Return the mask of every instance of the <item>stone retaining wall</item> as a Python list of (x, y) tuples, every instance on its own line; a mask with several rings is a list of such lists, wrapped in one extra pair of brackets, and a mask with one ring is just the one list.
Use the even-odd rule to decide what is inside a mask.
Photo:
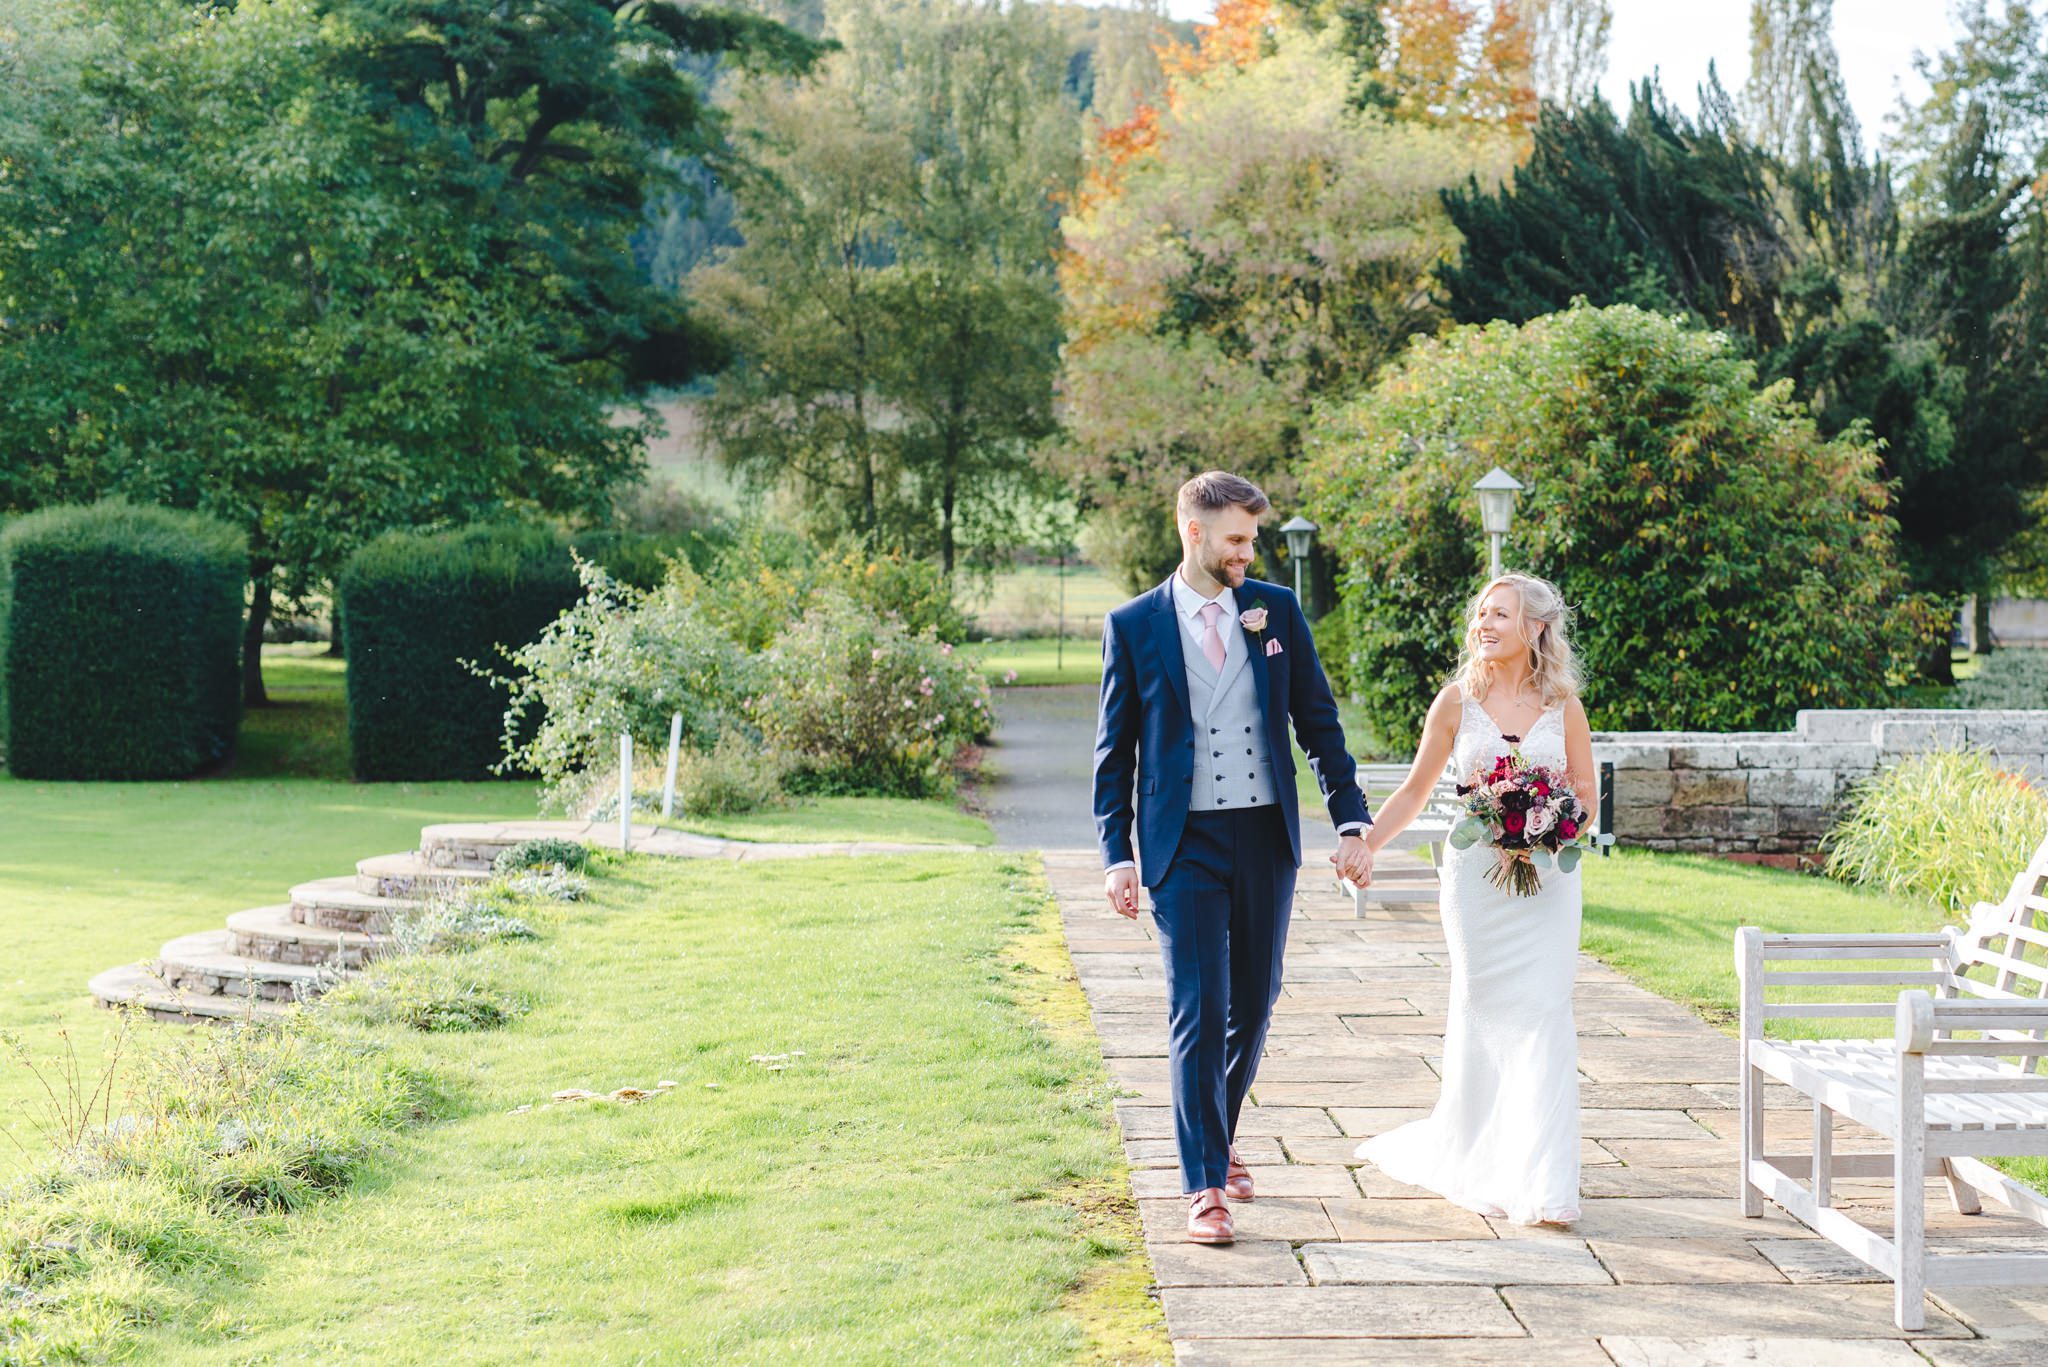
[(1595, 760), (1614, 763), (1615, 833), (1620, 843), (1659, 850), (1710, 853), (1757, 862), (1793, 865), (1815, 850), (1850, 784), (1902, 756), (1935, 748), (1977, 747), (1996, 753), (2008, 767), (2037, 779), (2048, 773), (2048, 711), (1866, 710), (1799, 711), (1792, 731), (1740, 733), (1601, 732), (1594, 735)]

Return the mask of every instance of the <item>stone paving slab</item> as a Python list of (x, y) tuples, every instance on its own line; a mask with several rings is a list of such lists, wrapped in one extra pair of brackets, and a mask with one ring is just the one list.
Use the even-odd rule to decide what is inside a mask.
[(1234, 1245), (1217, 1247), (1172, 1240), (1147, 1244), (1157, 1287), (1252, 1286), (1307, 1285), (1308, 1278), (1292, 1244), (1286, 1241), (1240, 1238)]
[(1386, 1241), (1304, 1245), (1300, 1257), (1310, 1279), (1316, 1284), (1466, 1284), (1492, 1286), (1516, 1284), (1562, 1284), (1613, 1285), (1613, 1278), (1583, 1242), (1485, 1240)]
[(1905, 1343), (1896, 1341), (1830, 1340), (1812, 1338), (1634, 1337), (1602, 1336), (1600, 1343), (1616, 1367), (1925, 1367), (1924, 1359)]
[[(1604, 1287), (1509, 1286), (1500, 1292), (1519, 1322), (1537, 1336), (1651, 1336), (1683, 1327), (1710, 1325), (1730, 1337), (1755, 1338), (1889, 1339), (1906, 1337), (1892, 1323), (1892, 1294), (1890, 1286), (1782, 1285), (1620, 1285)], [(1972, 1337), (1971, 1332), (1955, 1319), (1929, 1305), (1924, 1331), (1915, 1331), (1913, 1338)]]
[[(1241, 1243), (1232, 1250), (1187, 1245), (1167, 1097), (1163, 978), (1148, 915), (1129, 922), (1102, 908), (1100, 868), (1092, 852), (1047, 852), (1048, 872), (1113, 1076), (1136, 1092), (1115, 1105), (1178, 1364), (1487, 1364), (1491, 1367), (1720, 1367), (1724, 1362), (1797, 1367), (1933, 1363), (1940, 1367), (2048, 1367), (2048, 1291), (1960, 1290), (1930, 1296), (1927, 1331), (1902, 1337), (1891, 1324), (1891, 1289), (1772, 1205), (1761, 1219), (1743, 1218), (1736, 1197), (1736, 1051), (1732, 1039), (1593, 960), (1582, 958), (1573, 1003), (1581, 1031), (1582, 1218), (1569, 1230), (1488, 1220), (1386, 1176), (1353, 1153), (1359, 1140), (1425, 1116), (1436, 1099), (1450, 973), (1433, 906), (1374, 907), (1364, 919), (1316, 878), (1303, 881), (1290, 932), (1287, 975), (1238, 1140), (1261, 1196), (1233, 1207)], [(1929, 1183), (1929, 1237), (1953, 1248), (2048, 1235), (1989, 1202), (1979, 1218), (1953, 1215), (1940, 1183)], [(1776, 1152), (1805, 1153), (1811, 1144), (1810, 1108), (1775, 1083), (1765, 1091), (1767, 1140)], [(1889, 1183), (1838, 1180), (1838, 1204), (1876, 1229), (1889, 1226)], [(1837, 1152), (1882, 1151), (1888, 1142), (1843, 1120), (1836, 1125)]]
[(1176, 1367), (1505, 1367), (1613, 1367), (1613, 1360), (1595, 1340), (1464, 1338), (1456, 1339), (1187, 1339), (1176, 1342)]
[[(1614, 1278), (1622, 1284), (1783, 1283), (1788, 1279), (1772, 1261), (1761, 1255), (1756, 1244), (1739, 1238), (1670, 1237), (1654, 1238), (1589, 1240), (1589, 1247)], [(1816, 1241), (1784, 1240), (1779, 1243), (1806, 1246)]]
[(1453, 1325), (1467, 1338), (1521, 1338), (1526, 1332), (1493, 1290), (1484, 1287), (1450, 1286), (1312, 1287), (1164, 1289), (1160, 1294), (1171, 1330), (1176, 1336), (1219, 1339), (1270, 1338), (1440, 1338)]

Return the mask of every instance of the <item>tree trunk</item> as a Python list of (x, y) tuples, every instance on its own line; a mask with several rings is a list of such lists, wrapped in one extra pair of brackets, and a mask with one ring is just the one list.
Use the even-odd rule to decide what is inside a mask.
[(1992, 599), (1988, 592), (1980, 592), (1974, 596), (1972, 652), (1979, 655), (1989, 655), (1994, 649), (1991, 616)]
[(345, 656), (342, 613), (336, 608), (331, 611), (330, 620), (330, 639), (326, 655), (330, 657), (341, 657)]
[(252, 580), (252, 593), (243, 642), (242, 678), (245, 708), (267, 707), (268, 701), (263, 681), (261, 652), (264, 630), (272, 612), (271, 589), (271, 565), (267, 562), (259, 562)]

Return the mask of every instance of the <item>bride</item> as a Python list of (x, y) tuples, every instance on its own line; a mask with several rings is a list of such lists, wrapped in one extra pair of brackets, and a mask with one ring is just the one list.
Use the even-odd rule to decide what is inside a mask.
[[(1572, 995), (1581, 918), (1580, 874), (1545, 869), (1537, 894), (1519, 897), (1494, 887), (1485, 876), (1498, 857), (1494, 847), (1483, 843), (1447, 851), (1439, 906), (1452, 969), (1439, 1101), (1429, 1116), (1367, 1141), (1356, 1150), (1395, 1180), (1431, 1189), (1466, 1209), (1522, 1224), (1569, 1223), (1579, 1218), (1579, 1096)], [(1566, 767), (1587, 811), (1596, 806), (1591, 740), (1559, 591), (1545, 579), (1509, 572), (1491, 581), (1472, 604), (1459, 673), (1437, 695), (1428, 712), (1413, 768), (1402, 786), (1386, 801), (1366, 837), (1374, 855), (1420, 813), (1449, 761), (1460, 783), (1516, 746), (1532, 764)]]

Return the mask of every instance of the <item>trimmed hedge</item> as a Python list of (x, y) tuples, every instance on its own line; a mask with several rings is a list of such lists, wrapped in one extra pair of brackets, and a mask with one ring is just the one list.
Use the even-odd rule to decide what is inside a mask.
[(486, 779), (502, 757), (503, 693), (463, 663), (497, 663), (499, 646), (525, 645), (582, 595), (567, 543), (558, 535), (536, 528), (486, 523), (443, 533), (392, 532), (375, 539), (349, 559), (338, 578), (346, 660), (350, 742), (354, 775), (361, 780)]
[(241, 715), (240, 653), (249, 557), (246, 535), (224, 522), (193, 512), (112, 501), (47, 509), (12, 521), (0, 535), (0, 723), (9, 769), (18, 778), (72, 780), (181, 779), (231, 753)]

